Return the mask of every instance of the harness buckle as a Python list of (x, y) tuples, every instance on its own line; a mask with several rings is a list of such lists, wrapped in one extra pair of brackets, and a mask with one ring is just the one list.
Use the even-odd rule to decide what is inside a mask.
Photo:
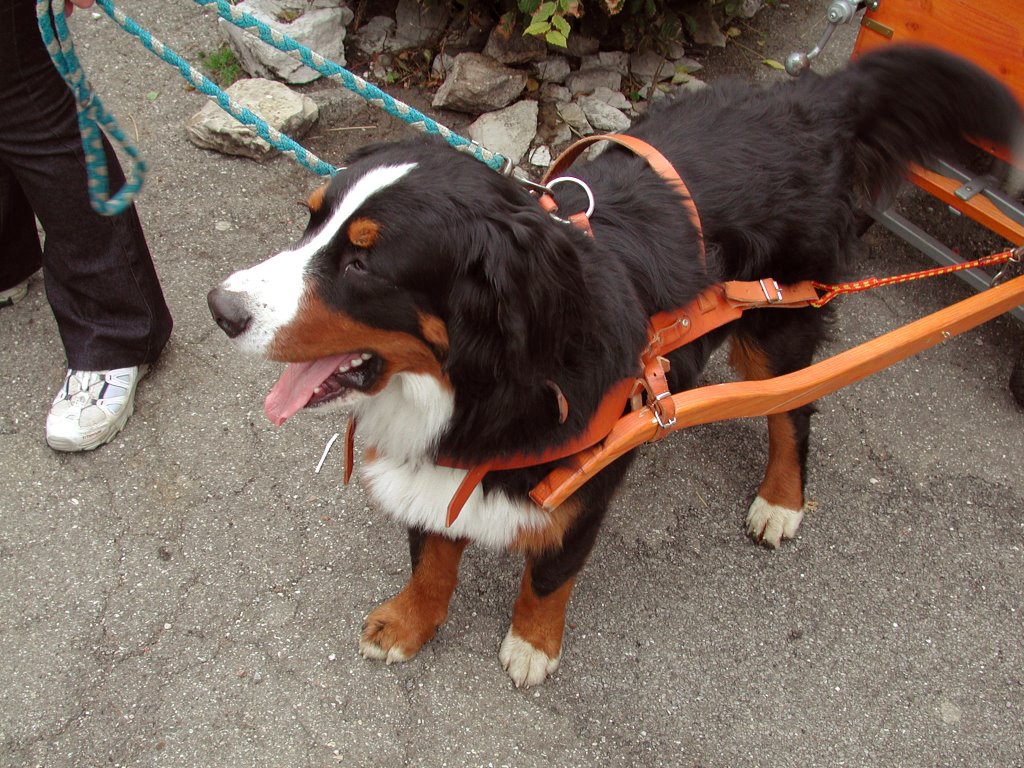
[[(783, 293), (777, 281), (771, 278), (763, 278), (758, 281), (764, 294), (766, 301), (770, 304), (778, 304), (783, 302)], [(766, 284), (766, 280), (770, 280), (776, 296), (772, 297), (769, 293), (768, 287)]]
[(676, 424), (677, 418), (674, 416), (666, 422), (663, 417), (663, 409), (659, 402), (667, 397), (671, 397), (672, 393), (667, 391), (656, 396), (654, 402), (650, 405), (658, 424), (661, 429), (666, 430), (670, 428)]

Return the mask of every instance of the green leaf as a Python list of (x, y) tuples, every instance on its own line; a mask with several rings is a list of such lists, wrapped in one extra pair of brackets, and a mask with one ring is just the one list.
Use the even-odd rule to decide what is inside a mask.
[(548, 1), (541, 4), (538, 9), (533, 15), (532, 20), (534, 22), (548, 20), (555, 13), (557, 6), (555, 2)]
[(563, 48), (567, 48), (567, 36), (554, 30), (552, 30), (545, 35), (545, 40), (549, 43)]
[(546, 21), (532, 23), (524, 30), (523, 35), (532, 35), (537, 36), (546, 35), (551, 29), (551, 24)]
[(785, 65), (776, 60), (767, 58), (762, 60), (762, 63), (774, 69), (781, 70), (785, 71)]
[(159, 92), (155, 91), (151, 91), (145, 94), (145, 98), (149, 101), (155, 101), (159, 96)]
[(554, 16), (551, 21), (553, 27), (559, 32), (567, 38), (571, 30), (569, 23), (561, 16)]

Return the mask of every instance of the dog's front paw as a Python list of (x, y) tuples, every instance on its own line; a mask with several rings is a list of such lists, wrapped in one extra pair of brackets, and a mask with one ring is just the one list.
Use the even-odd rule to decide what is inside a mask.
[(777, 548), (783, 538), (790, 539), (794, 538), (803, 518), (807, 505), (800, 509), (796, 510), (772, 504), (758, 496), (750, 506), (746, 520), (746, 531), (754, 540), (773, 548)]
[(500, 647), (499, 658), (504, 668), (517, 687), (531, 687), (542, 683), (558, 669), (560, 655), (553, 658), (534, 646), (528, 641), (520, 637), (510, 628)]
[(364, 658), (384, 661), (388, 664), (406, 661), (412, 658), (433, 635), (445, 617), (431, 616), (416, 607), (404, 592), (374, 610), (365, 620), (359, 646), (359, 652)]

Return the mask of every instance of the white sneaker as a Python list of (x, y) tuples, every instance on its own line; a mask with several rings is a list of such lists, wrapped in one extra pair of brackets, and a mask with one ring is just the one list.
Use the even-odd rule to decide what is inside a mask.
[(0, 290), (0, 308), (9, 307), (23, 299), (27, 294), (29, 281), (27, 279), (8, 289)]
[(59, 451), (85, 451), (94, 449), (112, 440), (123, 427), (133, 412), (135, 392), (138, 382), (147, 371), (149, 366), (143, 365), (98, 372), (68, 370), (63, 385), (55, 397), (46, 421), (46, 440), (50, 447)]

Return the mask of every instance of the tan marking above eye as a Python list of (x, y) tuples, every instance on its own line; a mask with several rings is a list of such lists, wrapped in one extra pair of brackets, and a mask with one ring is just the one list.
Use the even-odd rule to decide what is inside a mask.
[(419, 316), (421, 331), (425, 339), (439, 349), (447, 351), (449, 347), (449, 339), (446, 327), (443, 321), (437, 316), (420, 313)]
[(311, 212), (316, 212), (320, 210), (323, 204), (323, 200), (327, 187), (328, 186), (324, 185), (315, 190), (309, 197), (307, 201), (307, 206)]
[(352, 221), (348, 227), (348, 237), (352, 244), (361, 248), (370, 248), (375, 244), (379, 236), (381, 227), (376, 221), (368, 218), (359, 218)]

